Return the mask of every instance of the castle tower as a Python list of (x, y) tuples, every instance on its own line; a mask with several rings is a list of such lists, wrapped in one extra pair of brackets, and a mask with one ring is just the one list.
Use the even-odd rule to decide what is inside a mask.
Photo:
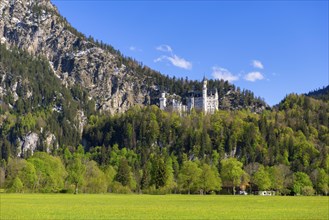
[(204, 113), (207, 113), (207, 103), (208, 105), (207, 100), (207, 80), (204, 76), (203, 83), (203, 88), (202, 95), (203, 105), (203, 109)]
[(191, 111), (195, 106), (194, 97), (192, 96), (188, 99), (187, 108), (190, 113)]
[(165, 110), (166, 106), (166, 101), (165, 92), (164, 92), (162, 93), (161, 94), (161, 98), (159, 99), (160, 101), (160, 108), (161, 110)]
[(219, 99), (218, 95), (218, 91), (216, 87), (215, 94), (215, 110), (218, 110), (219, 104), (219, 100), (217, 99)]

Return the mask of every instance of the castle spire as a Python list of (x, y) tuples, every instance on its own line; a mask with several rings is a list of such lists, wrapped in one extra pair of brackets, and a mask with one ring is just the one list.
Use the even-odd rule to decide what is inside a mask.
[(164, 92), (161, 93), (161, 98), (159, 99), (160, 101), (160, 108), (161, 110), (165, 110), (166, 106), (166, 101), (167, 101), (166, 97), (166, 93)]
[(203, 82), (203, 86), (202, 97), (202, 106), (204, 113), (207, 113), (208, 108), (207, 110), (208, 103), (207, 100), (207, 80), (204, 76)]

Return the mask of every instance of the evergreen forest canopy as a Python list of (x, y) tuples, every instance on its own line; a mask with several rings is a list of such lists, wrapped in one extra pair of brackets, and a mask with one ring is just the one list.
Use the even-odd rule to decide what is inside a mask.
[[(276, 108), (264, 110), (261, 114), (256, 114), (247, 109), (235, 110), (220, 110), (212, 115), (205, 115), (201, 112), (193, 112), (187, 115), (161, 111), (157, 106), (137, 106), (124, 113), (112, 116), (95, 111), (95, 103), (88, 99), (88, 93), (80, 86), (65, 88), (54, 74), (47, 61), (42, 57), (32, 57), (28, 54), (15, 48), (8, 50), (0, 44), (0, 60), (1, 86), (7, 90), (0, 103), (0, 141), (1, 151), (0, 186), (9, 192), (75, 192), (98, 193), (110, 192), (125, 193), (199, 193), (206, 194), (223, 192), (234, 193), (238, 188), (250, 192), (260, 190), (274, 190), (281, 194), (328, 194), (329, 144), (329, 107), (328, 98), (315, 99), (308, 96), (292, 94), (287, 96)], [(177, 80), (159, 76), (165, 86), (180, 95), (178, 87), (182, 92), (201, 84), (185, 80)], [(18, 149), (23, 137), (34, 132), (39, 136), (37, 147), (34, 151), (27, 150), (18, 157)], [(251, 92), (242, 93), (238, 103), (258, 102)], [(222, 81), (210, 81), (222, 85), (223, 91), (232, 85)], [(46, 140), (50, 133), (57, 137), (55, 142), (48, 144)], [(81, 110), (86, 114), (86, 126), (81, 127)], [(18, 87), (16, 96), (11, 90), (16, 82)]]
[(323, 88), (312, 91), (306, 94), (306, 96), (309, 96), (313, 98), (318, 99), (325, 101), (328, 101), (329, 99), (329, 85), (325, 87), (323, 87)]

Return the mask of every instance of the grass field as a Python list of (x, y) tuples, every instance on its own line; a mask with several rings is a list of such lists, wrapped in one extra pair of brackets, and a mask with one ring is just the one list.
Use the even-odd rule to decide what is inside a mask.
[(239, 196), (224, 196), (172, 195), (119, 195), (113, 194), (95, 195), (37, 194), (2, 194), (0, 196), (1, 200), (0, 207), (0, 220), (9, 219), (329, 219), (329, 197), (285, 197)]

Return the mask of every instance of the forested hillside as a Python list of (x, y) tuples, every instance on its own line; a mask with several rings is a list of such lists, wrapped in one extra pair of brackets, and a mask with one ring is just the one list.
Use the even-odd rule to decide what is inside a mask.
[[(0, 23), (0, 56), (0, 188), (8, 192), (69, 192), (102, 193), (106, 192), (163, 194), (168, 193), (233, 193), (239, 189), (251, 192), (261, 190), (274, 190), (283, 195), (298, 194), (328, 194), (329, 148), (329, 106), (327, 94), (319, 91), (303, 95), (290, 94), (274, 108), (269, 108), (263, 100), (247, 90), (242, 90), (227, 82), (209, 79), (209, 88), (217, 88), (219, 93), (219, 111), (212, 115), (195, 112), (181, 114), (162, 111), (157, 107), (159, 95), (163, 91), (180, 96), (184, 104), (188, 91), (201, 89), (201, 82), (182, 78), (178, 79), (165, 76), (122, 54), (110, 46), (86, 37), (70, 26), (68, 22), (58, 14), (57, 9), (48, 1), (11, 1), (3, 0), (0, 5), (2, 12)], [(37, 30), (45, 35), (36, 35)]]
[[(80, 140), (81, 145), (64, 143), (50, 153), (44, 153), (45, 149), (40, 149), (32, 155), (24, 154), (24, 159), (9, 155), (6, 148), (2, 147), (3, 158), (1, 170), (1, 186), (9, 192), (77, 192), (95, 193), (106, 192), (128, 193), (132, 192), (141, 193), (232, 193), (239, 188), (250, 192), (260, 190), (275, 190), (279, 194), (302, 194), (307, 195), (328, 193), (328, 170), (329, 160), (328, 153), (329, 139), (328, 118), (329, 108), (328, 103), (305, 96), (289, 95), (279, 105), (279, 109), (263, 111), (261, 115), (253, 113), (248, 110), (230, 111), (221, 110), (212, 115), (194, 112), (181, 116), (173, 112), (163, 112), (157, 106), (140, 107), (136, 106), (125, 113), (112, 116), (91, 113)], [(1, 132), (3, 140), (8, 139), (20, 124), (20, 118), (27, 115), (18, 116), (12, 110), (3, 115), (7, 124), (10, 117), (11, 124), (2, 127)], [(32, 114), (29, 118), (38, 121), (37, 115)]]

